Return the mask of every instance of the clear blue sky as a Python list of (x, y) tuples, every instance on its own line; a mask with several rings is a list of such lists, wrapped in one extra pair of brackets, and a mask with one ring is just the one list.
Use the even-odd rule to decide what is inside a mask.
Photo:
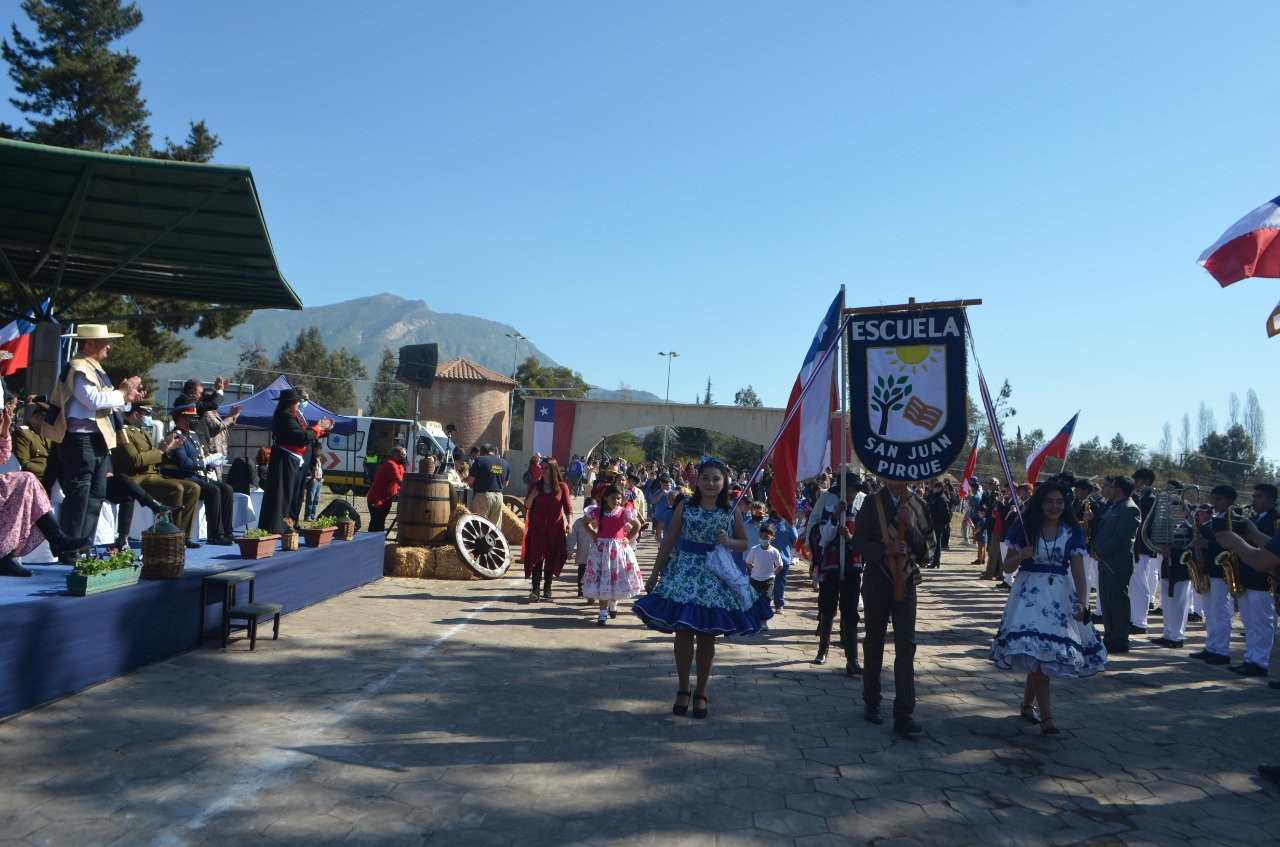
[[(675, 349), (671, 397), (691, 401), (710, 378), (719, 403), (750, 383), (768, 405), (783, 405), (822, 310), (843, 283), (851, 305), (982, 297), (970, 316), (989, 380), (1011, 380), (1018, 424), (1052, 433), (1080, 408), (1079, 438), (1117, 433), (1152, 446), (1204, 399), (1225, 422), (1230, 392), (1259, 391), (1271, 431), (1269, 455), (1280, 455), (1280, 403), (1270, 378), (1280, 344), (1265, 338), (1264, 321), (1280, 296), (1276, 281), (1252, 279), (1222, 291), (1194, 260), (1234, 220), (1280, 192), (1280, 174), (1268, 162), (1280, 138), (1272, 78), (1280, 5), (1272, 2), (698, 2), (222, 2), (205, 4), (141, 0), (146, 22), (125, 44), (136, 55), (157, 136), (182, 137), (188, 120), (203, 118), (224, 140), (217, 161), (252, 167), (282, 270), (308, 306), (386, 291), (512, 325), (594, 384), (664, 392), (667, 362), (656, 352)], [(4, 21), (24, 21), (14, 0), (0, 0)]]

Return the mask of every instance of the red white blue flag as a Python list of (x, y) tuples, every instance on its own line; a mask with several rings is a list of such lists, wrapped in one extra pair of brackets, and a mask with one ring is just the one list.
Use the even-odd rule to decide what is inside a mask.
[[(23, 318), (17, 319), (0, 329), (0, 350), (9, 353), (12, 358), (6, 358), (0, 362), (0, 376), (11, 376), (18, 370), (28, 367), (31, 335), (35, 327), (35, 314), (29, 310)], [(48, 299), (42, 303), (41, 309), (48, 309)]]
[(1257, 208), (1228, 228), (1216, 242), (1202, 253), (1198, 261), (1223, 287), (1250, 277), (1280, 278), (1280, 215), (1280, 196)]
[(785, 520), (793, 519), (797, 481), (817, 476), (829, 459), (830, 422), (836, 399), (833, 380), (835, 356), (830, 354), (840, 336), (844, 304), (842, 291), (833, 300), (815, 334), (790, 394), (783, 426), (772, 451), (774, 476), (769, 501)]
[(1078, 411), (1057, 435), (1028, 456), (1027, 463), (1027, 481), (1035, 485), (1044, 462), (1049, 456), (1065, 460), (1078, 418)]
[(975, 445), (972, 449), (965, 467), (959, 491), (962, 498), (968, 496), (971, 492), (971, 480), (976, 470), (978, 450), (975, 439)]
[(576, 411), (576, 403), (565, 400), (551, 400), (537, 399), (534, 405), (533, 440), (532, 450), (545, 457), (553, 457), (563, 469), (571, 459), (571, 447)]

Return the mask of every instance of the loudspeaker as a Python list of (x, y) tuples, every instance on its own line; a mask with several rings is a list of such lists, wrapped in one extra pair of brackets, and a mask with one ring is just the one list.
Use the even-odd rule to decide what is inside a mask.
[(356, 525), (356, 531), (360, 531), (362, 523), (361, 515), (347, 502), (343, 500), (334, 500), (320, 512), (320, 516), (329, 517), (333, 517), (339, 519), (348, 519), (354, 521)]
[(399, 356), (399, 365), (396, 372), (396, 379), (423, 388), (431, 388), (433, 383), (438, 362), (438, 346), (435, 342), (427, 344), (401, 346)]

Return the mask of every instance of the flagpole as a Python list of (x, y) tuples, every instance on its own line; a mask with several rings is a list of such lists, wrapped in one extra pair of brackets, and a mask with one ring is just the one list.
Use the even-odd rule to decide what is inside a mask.
[[(849, 462), (850, 457), (844, 456), (844, 447), (848, 440), (846, 436), (848, 424), (847, 418), (848, 404), (847, 398), (848, 392), (847, 352), (843, 341), (845, 336), (843, 323), (836, 343), (841, 352), (839, 360), (840, 411), (841, 415), (841, 456), (843, 461), (836, 471), (841, 482), (841, 495), (845, 502), (845, 520), (847, 525), (847, 516), (852, 505), (852, 493), (845, 484), (843, 465)], [(846, 554), (846, 539), (837, 530), (839, 563), (837, 571), (837, 596), (843, 596), (843, 588), (841, 583), (844, 578), (844, 565)], [(842, 283), (840, 290), (842, 311), (846, 304), (845, 287)], [(842, 631), (846, 625), (842, 615), (841, 623)], [(816, 560), (813, 564), (815, 569), (821, 567)], [(848, 648), (842, 635), (842, 647)], [(816, 557), (811, 550), (811, 558)]]
[[(772, 454), (786, 429), (794, 417), (802, 407), (804, 398), (809, 392), (815, 383), (823, 365), (834, 352), (843, 333), (851, 318), (846, 317), (842, 319), (835, 338), (831, 344), (818, 359), (808, 381), (804, 385), (794, 405), (785, 417), (779, 431), (762, 457), (750, 478), (753, 481), (761, 471), (764, 464)], [(734, 508), (747, 495), (745, 490), (734, 504)]]

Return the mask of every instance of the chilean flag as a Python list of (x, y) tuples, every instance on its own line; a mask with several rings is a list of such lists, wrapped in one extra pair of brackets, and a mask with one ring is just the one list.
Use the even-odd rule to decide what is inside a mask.
[[(836, 296), (818, 328), (792, 389), (784, 418), (791, 418), (777, 439), (773, 455), (774, 480), (769, 498), (770, 505), (788, 522), (794, 517), (797, 481), (814, 477), (822, 471), (829, 454), (828, 450), (831, 416), (835, 407), (835, 397), (832, 380), (835, 356), (825, 356), (838, 339), (843, 317), (843, 291)], [(813, 389), (802, 397), (811, 383)], [(798, 414), (792, 414), (798, 405)]]
[[(28, 311), (25, 317), (12, 322), (0, 329), (0, 351), (8, 352), (12, 357), (0, 361), (0, 376), (12, 376), (16, 371), (28, 367), (30, 338), (35, 326), (33, 313)], [(47, 309), (48, 300), (41, 305)]]
[(576, 403), (564, 400), (546, 400), (538, 399), (534, 405), (533, 442), (532, 449), (543, 456), (555, 458), (562, 467), (566, 466), (571, 457), (571, 447), (576, 411)]
[(1070, 442), (1080, 412), (1077, 412), (1057, 435), (1029, 456), (1027, 462), (1027, 481), (1033, 485), (1037, 480), (1044, 461), (1050, 456), (1062, 459), (1065, 462)]
[(972, 449), (964, 470), (962, 480), (959, 491), (961, 498), (969, 496), (970, 492), (970, 481), (976, 469), (978, 449), (975, 441), (975, 445)]
[(1250, 277), (1280, 278), (1280, 243), (1276, 240), (1280, 232), (1280, 196), (1259, 207), (1235, 223), (1210, 247), (1201, 254), (1198, 261), (1223, 287)]

